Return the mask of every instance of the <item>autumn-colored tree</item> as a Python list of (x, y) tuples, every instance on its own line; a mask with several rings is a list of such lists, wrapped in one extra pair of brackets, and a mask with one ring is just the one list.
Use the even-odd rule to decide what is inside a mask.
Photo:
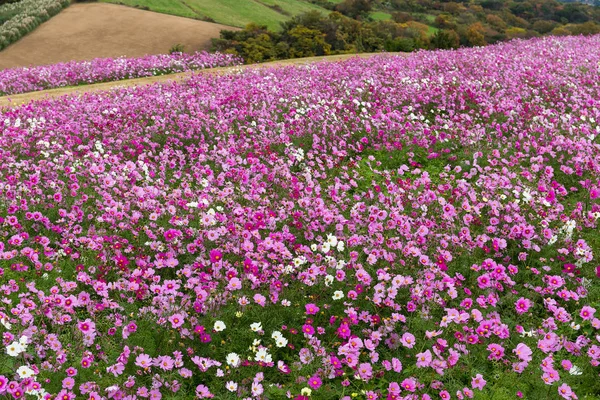
[(408, 12), (394, 12), (390, 15), (392, 15), (392, 20), (397, 23), (405, 23), (414, 19), (412, 15)]
[(504, 30), (508, 27), (507, 26), (506, 22), (500, 17), (494, 14), (487, 14), (486, 17), (486, 22), (493, 27), (499, 30)]
[(435, 26), (441, 29), (450, 29), (456, 26), (451, 15), (447, 14), (440, 14), (435, 18), (434, 22)]
[(477, 22), (478, 23), (471, 24), (468, 28), (466, 34), (467, 39), (470, 45), (475, 46), (482, 46), (486, 45), (485, 36), (485, 29), (481, 23)]
[(466, 11), (466, 10), (465, 6), (459, 3), (453, 2), (442, 3), (442, 10), (446, 12), (455, 15), (457, 15), (461, 13)]

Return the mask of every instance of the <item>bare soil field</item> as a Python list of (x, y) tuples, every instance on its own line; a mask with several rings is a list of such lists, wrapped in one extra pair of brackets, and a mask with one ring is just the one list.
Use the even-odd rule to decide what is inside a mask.
[[(192, 74), (204, 73), (221, 74), (231, 73), (246, 68), (264, 68), (289, 65), (300, 65), (323, 61), (342, 61), (352, 57), (358, 57), (367, 58), (375, 55), (378, 53), (364, 53), (362, 54), (352, 54), (316, 57), (311, 57), (270, 62), (258, 64), (228, 67), (211, 68), (198, 71), (181, 73), (109, 82), (105, 82), (96, 84), (62, 88), (20, 94), (9, 96), (0, 97), (0, 108), (7, 108), (35, 101), (59, 97), (64, 95), (100, 91), (120, 87), (126, 87), (151, 84), (157, 82), (163, 82), (173, 80), (184, 80)], [(406, 53), (389, 53), (387, 54), (401, 55)]]
[(181, 17), (146, 11), (119, 5), (100, 3), (72, 4), (59, 14), (43, 24), (28, 35), (0, 52), (0, 69), (23, 66), (51, 64), (73, 60), (87, 60), (100, 57), (112, 57), (125, 56), (132, 57), (150, 54), (167, 53), (174, 44), (182, 44), (187, 52), (209, 49), (211, 38), (219, 37), (219, 32), (223, 29), (233, 30), (238, 28)]

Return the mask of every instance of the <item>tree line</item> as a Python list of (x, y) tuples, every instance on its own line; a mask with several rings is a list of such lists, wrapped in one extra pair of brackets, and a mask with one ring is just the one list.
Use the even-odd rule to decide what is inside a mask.
[[(241, 31), (223, 30), (219, 39), (213, 39), (213, 50), (240, 55), (249, 63), (292, 58), (336, 54), (385, 51), (402, 51), (407, 52), (419, 49), (448, 49), (463, 46), (481, 46), (515, 38), (527, 38), (545, 35), (584, 35), (600, 33), (600, 8), (578, 3), (563, 4), (554, 0), (533, 0), (517, 1), (495, 0), (460, 1), (404, 0), (347, 0), (336, 5), (323, 0), (311, 0), (317, 4), (330, 9), (329, 15), (314, 11), (298, 15), (281, 24), (281, 29), (276, 32), (252, 23)], [(390, 14), (390, 20), (374, 20), (371, 13), (376, 10)]]

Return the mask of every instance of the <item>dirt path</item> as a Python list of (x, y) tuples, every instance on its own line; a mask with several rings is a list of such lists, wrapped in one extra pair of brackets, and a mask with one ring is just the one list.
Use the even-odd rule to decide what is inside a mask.
[(32, 101), (53, 98), (68, 94), (92, 92), (106, 90), (118, 87), (129, 87), (173, 80), (182, 80), (194, 73), (201, 73), (224, 74), (242, 69), (253, 68), (261, 68), (290, 65), (299, 65), (322, 61), (339, 61), (354, 57), (368, 58), (376, 54), (374, 53), (368, 53), (366, 54), (341, 55), (318, 57), (314, 57), (286, 60), (250, 65), (231, 67), (222, 67), (209, 69), (193, 72), (189, 72), (158, 76), (102, 83), (72, 87), (54, 89), (42, 91), (25, 93), (11, 96), (0, 97), (0, 108), (4, 108), (21, 105)]
[(217, 38), (222, 29), (232, 30), (239, 29), (223, 25), (142, 10), (124, 6), (104, 3), (79, 3), (70, 6), (23, 38), (0, 52), (0, 69), (22, 66), (52, 64), (74, 60), (87, 60), (100, 57), (115, 57), (122, 56), (133, 57), (151, 54), (167, 53), (175, 44), (182, 44), (187, 52), (209, 49), (212, 38)]

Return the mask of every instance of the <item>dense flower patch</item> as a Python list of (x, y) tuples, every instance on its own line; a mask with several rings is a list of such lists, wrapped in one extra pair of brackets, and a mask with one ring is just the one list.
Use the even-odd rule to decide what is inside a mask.
[(50, 65), (8, 69), (0, 70), (0, 95), (5, 95), (36, 91), (67, 86), (72, 86), (143, 77), (210, 68), (238, 65), (242, 63), (241, 58), (228, 54), (197, 52), (193, 54), (179, 53), (155, 55), (149, 55), (137, 58), (100, 58), (89, 61), (75, 61)]
[(6, 47), (16, 41), (59, 12), (70, 4), (70, 0), (22, 0), (15, 3), (8, 3), (0, 6), (0, 50)]
[(549, 38), (447, 52), (418, 52), (405, 58), (386, 56), (315, 65), (246, 71), (225, 76), (196, 76), (186, 82), (117, 90), (30, 104), (0, 114), (1, 280), (0, 314), (3, 349), (0, 359), (0, 396), (55, 395), (60, 399), (259, 398), (329, 399), (582, 398), (599, 393), (600, 333), (598, 276), (600, 168), (600, 36), (585, 38)]

